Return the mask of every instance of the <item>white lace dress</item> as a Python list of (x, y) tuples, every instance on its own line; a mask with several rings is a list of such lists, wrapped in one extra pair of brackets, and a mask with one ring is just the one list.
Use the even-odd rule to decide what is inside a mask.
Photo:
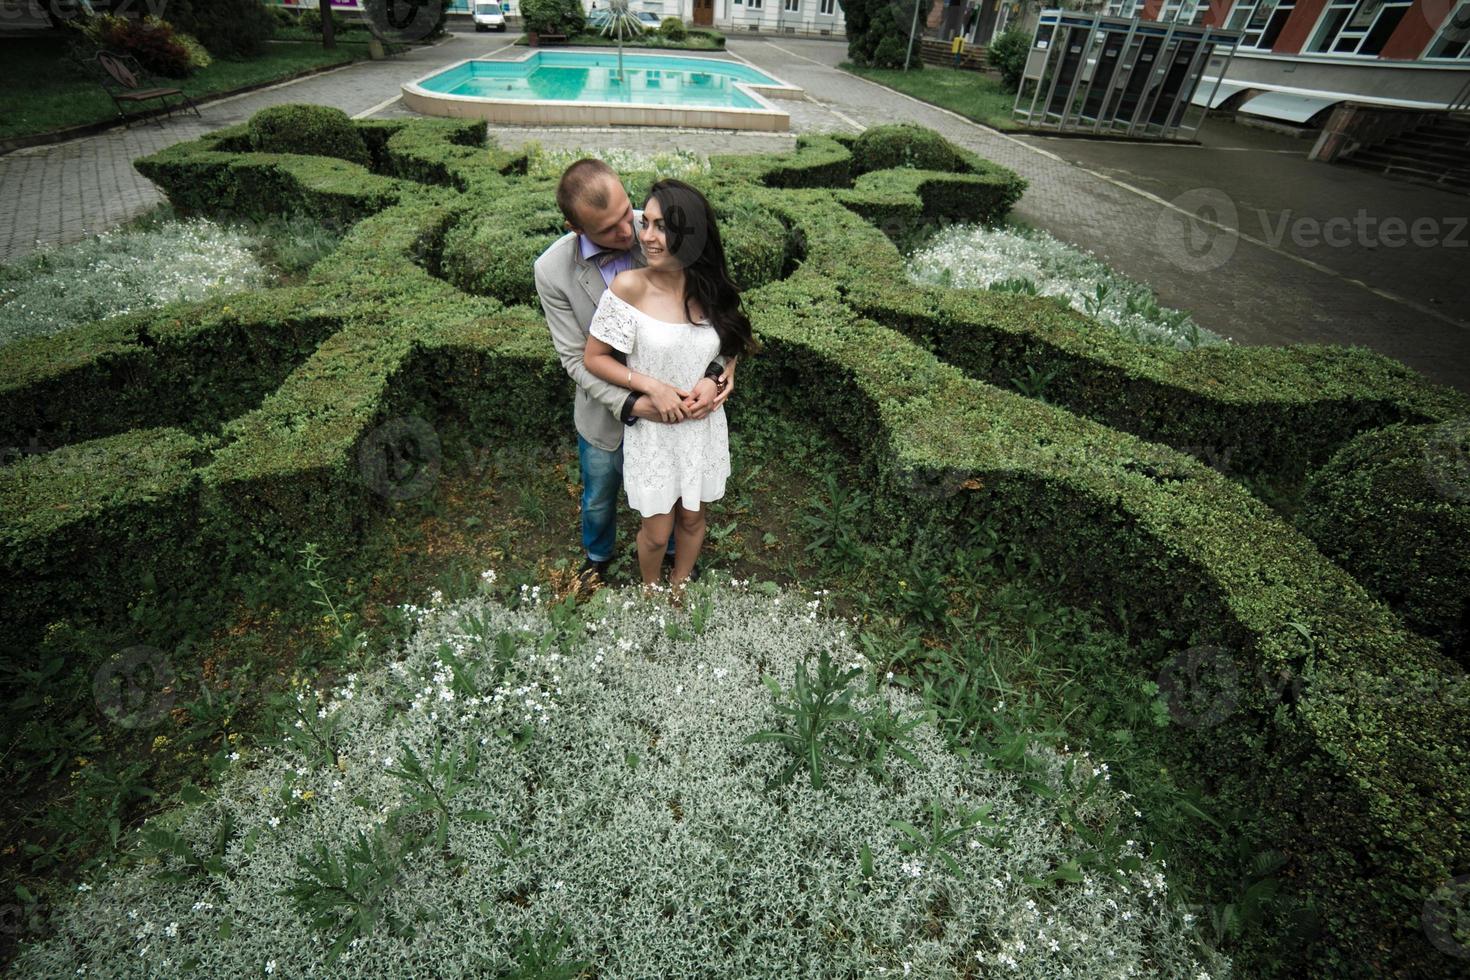
[[(726, 418), (722, 405), (702, 419), (691, 419), (671, 424), (642, 419), (625, 429), (623, 444), (623, 477), (630, 506), (645, 517), (669, 513), (680, 499), (687, 510), (700, 510), (702, 503), (722, 498), (730, 468)], [(635, 372), (654, 377), (689, 392), (719, 352), (719, 337), (706, 318), (698, 324), (669, 322), (653, 318), (607, 289), (602, 295), (588, 333), (627, 355), (627, 366)]]

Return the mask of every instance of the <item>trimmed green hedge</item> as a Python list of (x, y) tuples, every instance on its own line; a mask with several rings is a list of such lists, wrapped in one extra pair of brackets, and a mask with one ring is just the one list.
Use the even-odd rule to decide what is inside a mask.
[(0, 349), (0, 437), (6, 445), (36, 444), (48, 448), (160, 423), (203, 432), (251, 408), (339, 325), (334, 300), (322, 297), (320, 289), (299, 287), (238, 293), (197, 302), (179, 302), (157, 310), (127, 314), (54, 335), (17, 342)]
[(1423, 422), (1470, 416), (1470, 397), (1429, 381), (1397, 361), (1364, 348), (1317, 345), (1274, 347), (1219, 345), (1187, 351), (1132, 343), (1115, 331), (1044, 298), (979, 290), (954, 290), (914, 285), (902, 276), (878, 280), (866, 270), (854, 268), (842, 277), (844, 300), (860, 313), (906, 334), (975, 377), (1008, 388), (1029, 372), (1051, 377), (1044, 397), (1079, 414), (1190, 453), (1234, 474), (1264, 474), (1297, 481), (1359, 431), (1397, 421)]
[(1398, 612), (1411, 628), (1437, 641), (1447, 656), (1470, 668), (1470, 422), (1462, 420), (1436, 425), (1393, 425), (1359, 435), (1310, 476), (1297, 522), (1327, 555)]
[(854, 175), (873, 171), (904, 167), (923, 170), (956, 171), (961, 169), (961, 162), (955, 147), (939, 133), (913, 123), (901, 123), (869, 127), (851, 144)]
[[(125, 610), (151, 587), (163, 594), (188, 595), (216, 563), (200, 533), (198, 465), (207, 459), (211, 443), (174, 428), (134, 429), (114, 436), (65, 447), (0, 468), (0, 569), (8, 585), (0, 593), (0, 621), (12, 643), (35, 637), (54, 618), (95, 609)], [(27, 663), (12, 647), (6, 663), (18, 667)]]
[(363, 138), (354, 126), (351, 118), (341, 109), (327, 106), (296, 104), (284, 104), (266, 108), (255, 113), (246, 124), (251, 150), (260, 153), (288, 153), (337, 158), (366, 167), (372, 162)]
[[(1455, 413), (1462, 399), (1361, 352), (1296, 346), (1248, 353), (1126, 351), (1048, 303), (910, 287), (891, 239), (857, 212), (865, 207), (928, 222), (957, 207), (962, 194), (989, 186), (998, 210), (1017, 182), (1002, 172), (875, 175), (851, 187), (850, 140), (806, 137), (793, 157), (721, 158), (707, 182), (710, 197), (771, 215), (791, 236), (784, 278), (745, 292), (745, 303), (766, 350), (741, 371), (752, 404), (796, 402), (861, 452), (887, 517), (918, 539), (956, 540), (982, 515), (1038, 551), (1078, 598), (1101, 603), (1129, 630), (1183, 647), (1214, 644), (1240, 674), (1239, 706), (1219, 725), (1181, 734), (1216, 789), (1280, 823), (1291, 882), (1318, 905), (1327, 935), (1310, 954), (1316, 975), (1455, 976), (1457, 964), (1430, 947), (1417, 926), (1425, 895), (1470, 861), (1470, 714), (1463, 673), (1257, 499), (1189, 456), (1077, 413), (1106, 413), (1108, 396), (1128, 401), (1140, 426), (1186, 436), (1192, 411), (1209, 437), (1228, 419), (1266, 443), (1254, 452), (1277, 465), (1292, 452), (1311, 456), (1391, 412)], [(99, 568), (101, 602), (119, 610), (128, 587), (160, 560), (129, 542), (187, 540), (211, 560), (195, 564), (180, 544), (161, 551), (197, 574), (181, 587), (215, 592), (234, 574), (271, 568), (307, 533), (331, 550), (351, 547), (389, 495), (375, 467), (386, 426), (422, 424), (442, 439), (530, 438), (566, 427), (570, 387), (535, 308), (466, 294), (441, 278), (460, 230), (482, 213), (535, 214), (547, 186), (515, 178), (504, 157), (443, 138), (406, 137), (407, 127), (378, 142), (374, 165), (384, 167), (403, 137), (402, 163), (430, 184), (398, 183), (309, 277), (319, 299), (336, 296), (338, 328), (256, 405), (204, 441), (182, 432), (161, 438), (164, 477), (150, 480), (104, 466), (93, 520), (115, 561)], [(10, 466), (0, 483), (18, 574), (55, 584), (56, 592), (30, 595), (32, 621), (94, 600), (56, 569), (76, 539), (43, 511), (81, 480), (65, 454)], [(162, 153), (170, 193), (194, 201), (191, 179), (239, 183), (222, 206), (262, 208), (260, 170), (297, 200), (319, 199), (338, 162), (247, 155), (199, 144)], [(1021, 397), (976, 378), (1029, 363), (1068, 371), (1056, 391), (1083, 408), (1073, 411)], [(127, 371), (101, 363), (92, 369), (98, 387), (124, 387)], [(905, 336), (930, 330), (946, 361)], [(353, 168), (360, 180), (402, 181)], [(1137, 663), (1148, 675), (1166, 665)]]

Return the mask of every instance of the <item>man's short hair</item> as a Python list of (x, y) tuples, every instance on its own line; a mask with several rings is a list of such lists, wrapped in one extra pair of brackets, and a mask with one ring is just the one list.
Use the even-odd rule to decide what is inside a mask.
[(617, 182), (617, 176), (611, 167), (601, 160), (593, 158), (582, 158), (568, 166), (561, 177), (556, 192), (557, 203), (566, 220), (578, 228), (582, 224), (576, 212), (578, 206), (585, 205), (595, 209), (606, 208), (610, 202), (604, 178)]

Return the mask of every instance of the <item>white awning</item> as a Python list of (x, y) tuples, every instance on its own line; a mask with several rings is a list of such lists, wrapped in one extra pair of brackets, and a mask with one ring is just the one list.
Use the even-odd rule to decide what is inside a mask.
[(1249, 87), (1246, 83), (1223, 81), (1216, 87), (1214, 80), (1202, 77), (1191, 98), (1191, 103), (1200, 106), (1204, 106), (1209, 98), (1208, 108), (1213, 109), (1217, 108), (1232, 96)]
[(1318, 97), (1276, 92), (1264, 92), (1248, 99), (1239, 107), (1238, 111), (1267, 118), (1299, 124), (1304, 123), (1319, 112), (1340, 102), (1346, 97)]

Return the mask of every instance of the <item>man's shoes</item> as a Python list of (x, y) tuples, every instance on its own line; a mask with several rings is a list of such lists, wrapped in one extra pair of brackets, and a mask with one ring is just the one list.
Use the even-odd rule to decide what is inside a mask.
[[(672, 572), (674, 561), (674, 556), (666, 553), (662, 562), (662, 570), (666, 575)], [(697, 559), (689, 576), (688, 582), (695, 582), (699, 580), (701, 572)]]
[(578, 573), (578, 579), (585, 582), (595, 577), (605, 583), (607, 582), (607, 574), (610, 560), (594, 561), (587, 558)]

